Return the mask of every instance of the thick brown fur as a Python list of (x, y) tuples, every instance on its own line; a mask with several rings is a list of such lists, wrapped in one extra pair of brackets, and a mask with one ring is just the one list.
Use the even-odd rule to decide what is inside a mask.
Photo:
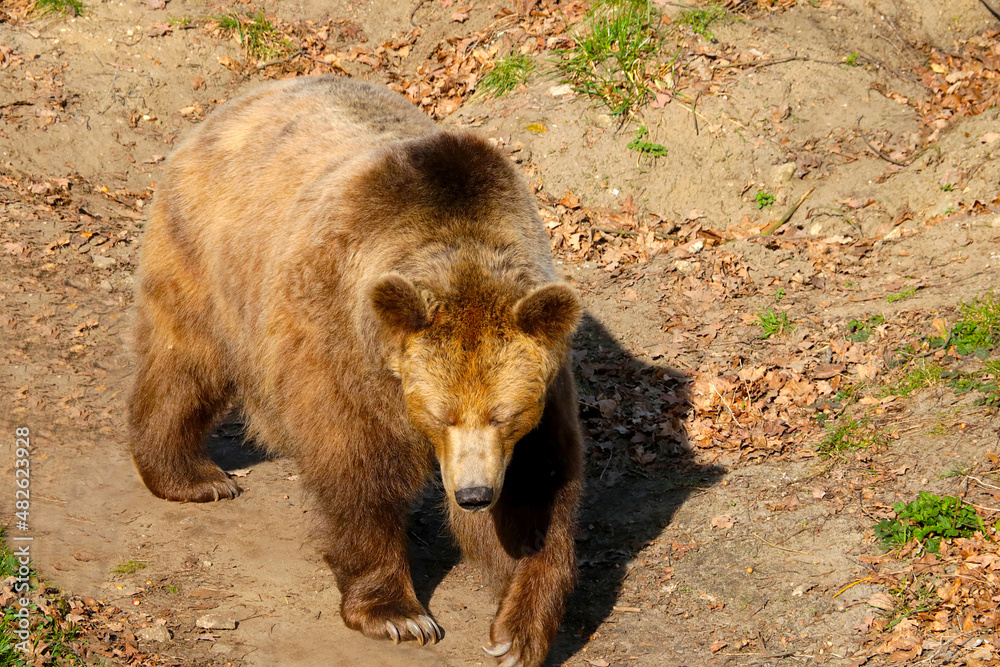
[(132, 457), (150, 491), (168, 500), (204, 502), (237, 495), (239, 487), (205, 455), (201, 439), (230, 402), (242, 404), (252, 436), (267, 448), (296, 457), (325, 522), (325, 558), (338, 580), (344, 623), (372, 637), (437, 641), (443, 634), (414, 595), (407, 557), (406, 512), (440, 466), (451, 524), (464, 553), (483, 567), (500, 600), (489, 647), (508, 665), (541, 665), (559, 624), (576, 572), (573, 537), (582, 473), (577, 401), (569, 362), (569, 340), (581, 313), (574, 291), (557, 281), (533, 198), (512, 165), (489, 142), (470, 134), (444, 131), (385, 88), (329, 77), (275, 82), (226, 105), (197, 128), (168, 161), (147, 231), (137, 283), (136, 380), (129, 403)]

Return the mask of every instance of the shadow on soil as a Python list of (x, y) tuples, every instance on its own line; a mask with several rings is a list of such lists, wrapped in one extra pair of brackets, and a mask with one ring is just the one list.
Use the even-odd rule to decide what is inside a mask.
[[(580, 565), (579, 582), (567, 605), (567, 612), (546, 664), (560, 665), (576, 654), (613, 611), (631, 562), (644, 547), (656, 540), (694, 490), (716, 484), (726, 471), (720, 467), (695, 464), (681, 421), (690, 408), (689, 384), (680, 372), (643, 362), (626, 351), (600, 323), (586, 315), (575, 342), (578, 360), (576, 370), (581, 399), (581, 413), (588, 464), (585, 495), (580, 514), (581, 535), (576, 545)], [(594, 403), (601, 396), (614, 399), (618, 405), (617, 414), (606, 418)], [(657, 454), (652, 464), (640, 465), (633, 461), (644, 454)], [(663, 423), (670, 423), (669, 436), (664, 435)], [(639, 450), (636, 440), (643, 440)]]

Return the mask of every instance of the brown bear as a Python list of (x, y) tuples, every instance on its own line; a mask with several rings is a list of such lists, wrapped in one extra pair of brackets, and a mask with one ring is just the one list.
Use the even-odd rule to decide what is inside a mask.
[(136, 378), (129, 402), (131, 455), (143, 481), (154, 494), (167, 500), (202, 502), (237, 496), (240, 488), (206, 455), (202, 438), (231, 403), (241, 404), (251, 437), (271, 450), (294, 457), (323, 517), (324, 555), (340, 587), (342, 621), (370, 637), (437, 642), (444, 633), (415, 597), (407, 556), (407, 511), (440, 467), (451, 526), (465, 555), (482, 566), (500, 600), (487, 651), (508, 666), (542, 664), (575, 581), (574, 522), (582, 485), (580, 430), (568, 347), (582, 310), (575, 291), (558, 281), (534, 199), (512, 164), (489, 142), (468, 132), (444, 131), (398, 95), (382, 87), (333, 76), (274, 82), (225, 105), (203, 122), (169, 159), (146, 232), (136, 287)]

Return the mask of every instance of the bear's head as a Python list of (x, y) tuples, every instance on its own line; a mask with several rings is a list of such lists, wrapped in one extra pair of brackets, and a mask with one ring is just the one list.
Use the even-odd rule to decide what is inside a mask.
[(371, 291), (371, 303), (387, 335), (390, 369), (401, 381), (409, 420), (432, 444), (439, 462), (446, 491), (462, 509), (473, 511), (489, 509), (501, 494), (506, 470), (518, 441), (540, 422), (545, 407), (547, 390), (566, 358), (571, 338), (582, 312), (578, 295), (564, 283), (545, 283), (514, 299), (500, 290), (441, 296), (428, 292), (399, 274), (383, 275)]

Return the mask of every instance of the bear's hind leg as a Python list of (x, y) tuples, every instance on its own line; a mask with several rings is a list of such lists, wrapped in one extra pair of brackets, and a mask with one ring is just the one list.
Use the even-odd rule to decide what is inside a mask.
[(134, 463), (144, 483), (154, 495), (171, 501), (190, 502), (206, 502), (236, 497), (241, 489), (207, 456), (202, 443), (204, 435), (227, 405), (228, 399), (225, 380), (205, 359), (201, 364), (188, 352), (175, 345), (155, 345), (150, 329), (139, 326), (140, 338), (138, 370), (129, 403), (130, 448)]

